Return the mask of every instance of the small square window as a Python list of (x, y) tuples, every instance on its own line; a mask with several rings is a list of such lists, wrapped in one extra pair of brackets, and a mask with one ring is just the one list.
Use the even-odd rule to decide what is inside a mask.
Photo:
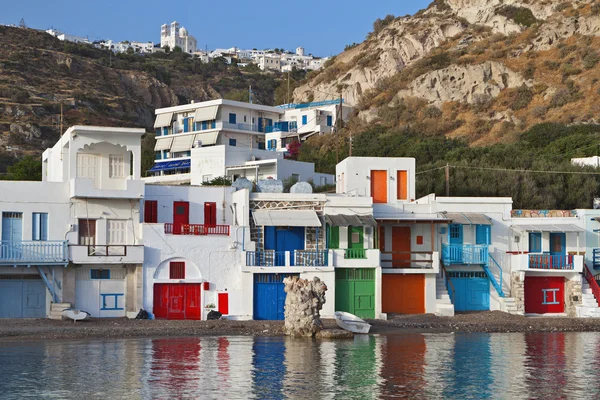
[(417, 236), (416, 239), (416, 244), (419, 245), (423, 245), (424, 241), (423, 236)]
[(169, 272), (169, 279), (185, 279), (185, 262), (171, 262), (169, 266), (170, 267)]
[(230, 137), (229, 141), (229, 145), (232, 146), (234, 146), (234, 148), (237, 144), (237, 140), (235, 139), (231, 139)]
[(90, 272), (90, 278), (93, 279), (110, 279), (110, 270), (98, 269), (91, 269)]
[(351, 238), (352, 242), (352, 244), (356, 244), (360, 242), (360, 234), (357, 232), (352, 232)]

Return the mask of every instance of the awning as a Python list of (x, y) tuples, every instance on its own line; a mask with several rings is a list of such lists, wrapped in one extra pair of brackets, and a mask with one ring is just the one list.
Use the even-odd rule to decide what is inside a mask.
[(179, 169), (190, 168), (191, 160), (188, 159), (184, 160), (180, 160), (168, 161), (157, 163), (149, 170), (149, 172), (170, 171)]
[(325, 215), (325, 221), (328, 225), (333, 226), (340, 226), (344, 227), (353, 226), (357, 227), (360, 226), (366, 226), (377, 227), (377, 223), (372, 215)]
[(195, 123), (196, 122), (215, 120), (217, 115), (218, 110), (218, 106), (211, 106), (209, 107), (198, 108), (195, 112), (194, 119)]
[(171, 147), (173, 141), (173, 137), (166, 137), (164, 138), (157, 138), (154, 150), (157, 151), (165, 150), (169, 150)]
[(169, 112), (171, 113), (158, 114), (155, 121), (154, 128), (159, 128), (166, 127), (171, 125), (173, 116), (173, 112)]
[(253, 212), (253, 217), (256, 225), (261, 226), (281, 226), (304, 227), (321, 227), (322, 225), (315, 211), (309, 210), (257, 210)]
[(582, 232), (585, 230), (577, 225), (569, 224), (541, 224), (535, 225), (531, 224), (529, 225), (513, 225), (512, 228), (524, 232), (553, 232), (551, 233), (560, 232)]
[(215, 130), (215, 132), (204, 133), (195, 135), (194, 143), (201, 141), (201, 145), (203, 146), (210, 145), (214, 145), (216, 144), (219, 132)]
[(492, 225), (491, 221), (486, 215), (478, 213), (453, 213), (444, 212), (440, 214), (442, 214), (446, 219), (451, 219), (453, 224), (472, 225)]
[(187, 151), (191, 150), (194, 139), (194, 135), (175, 135), (171, 149), (171, 153)]

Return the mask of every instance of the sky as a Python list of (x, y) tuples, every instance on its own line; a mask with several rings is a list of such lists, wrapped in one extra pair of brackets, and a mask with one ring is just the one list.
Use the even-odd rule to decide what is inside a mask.
[(363, 41), (376, 19), (391, 14), (398, 16), (414, 13), (428, 5), (432, 0), (305, 0), (301, 1), (249, 0), (197, 0), (193, 1), (119, 0), (92, 1), (88, 0), (0, 0), (0, 24), (18, 24), (22, 17), (28, 27), (39, 29), (55, 28), (69, 34), (86, 37), (92, 40), (103, 39), (160, 42), (160, 25), (177, 20), (198, 42), (198, 47), (210, 49), (236, 47), (246, 49), (284, 48), (289, 51), (303, 45), (307, 52), (322, 57), (336, 54), (342, 51), (347, 44)]

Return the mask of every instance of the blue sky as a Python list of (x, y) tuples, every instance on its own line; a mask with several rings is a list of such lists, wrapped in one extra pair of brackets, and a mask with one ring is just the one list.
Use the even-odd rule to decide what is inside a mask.
[(43, 29), (52, 27), (74, 35), (87, 36), (92, 40), (99, 39), (146, 41), (158, 42), (160, 38), (160, 25), (177, 19), (197, 39), (199, 47), (224, 48), (236, 46), (242, 48), (283, 48), (291, 50), (300, 45), (304, 46), (307, 52), (322, 56), (339, 53), (347, 43), (361, 42), (372, 28), (373, 21), (388, 14), (401, 15), (412, 14), (429, 4), (432, 0), (306, 0), (300, 1), (250, 0), (197, 0), (193, 1), (121, 0), (90, 1), (86, 0), (2, 0), (0, 11), (0, 24), (18, 24), (23, 17), (28, 27)]

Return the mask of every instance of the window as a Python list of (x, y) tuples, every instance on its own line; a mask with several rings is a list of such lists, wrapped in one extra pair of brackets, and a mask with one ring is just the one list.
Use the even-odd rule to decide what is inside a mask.
[(258, 142), (258, 149), (263, 150), (265, 149), (265, 143), (263, 142)]
[(77, 156), (77, 177), (79, 178), (90, 179), (95, 180), (96, 176), (97, 161), (98, 157), (94, 154), (85, 154), (79, 153)]
[(488, 225), (476, 225), (476, 244), (487, 244), (487, 245), (491, 244), (491, 227)]
[(32, 213), (32, 240), (37, 241), (44, 241), (48, 240), (48, 213)]
[(169, 279), (185, 279), (185, 262), (170, 262), (169, 267)]
[(424, 241), (424, 240), (423, 236), (420, 235), (416, 237), (416, 244), (419, 245), (423, 245)]
[(330, 127), (333, 125), (332, 121), (332, 117), (333, 116), (329, 115), (327, 117), (327, 126)]
[(307, 115), (302, 115), (302, 125), (306, 125), (307, 123)]
[(79, 219), (79, 245), (95, 245), (96, 229), (96, 220), (88, 219)]
[(247, 122), (247, 117), (245, 114), (243, 118), (244, 122)]
[(299, 174), (292, 174), (291, 177), (292, 180), (299, 181)]
[(157, 223), (157, 207), (158, 205), (156, 200), (145, 200), (144, 203), (144, 222), (147, 223)]
[(203, 175), (202, 178), (202, 182), (210, 182), (212, 179), (212, 175)]
[(400, 200), (408, 200), (408, 178), (407, 171), (403, 170), (399, 171), (397, 171), (397, 199)]
[(238, 123), (236, 121), (237, 117), (236, 119), (236, 114), (234, 113), (229, 113), (229, 122), (230, 124), (234, 124)]
[(229, 141), (229, 146), (233, 146), (235, 147), (237, 143), (237, 140), (235, 139), (230, 138)]
[(162, 152), (160, 151), (156, 151), (155, 154), (155, 160), (161, 160), (162, 158)]
[(360, 243), (360, 233), (356, 231), (353, 231), (351, 234), (351, 242), (352, 244), (356, 244)]
[(542, 233), (540, 232), (533, 232), (529, 233), (529, 252), (534, 253), (541, 253), (542, 251)]
[(101, 279), (105, 280), (110, 279), (110, 270), (100, 269), (91, 269), (90, 272), (90, 279)]
[(156, 131), (156, 136), (161, 136), (161, 128), (156, 128), (155, 133)]
[(323, 186), (327, 184), (327, 180), (326, 177), (320, 177), (320, 185)]
[(122, 245), (126, 244), (126, 230), (127, 220), (107, 220), (107, 245)]
[(169, 132), (168, 133), (169, 128), (168, 127), (164, 127), (163, 130), (163, 135), (166, 136), (167, 136)]
[(111, 154), (109, 157), (109, 178), (124, 178), (124, 155), (115, 155)]
[(460, 239), (461, 237), (461, 232), (462, 226), (458, 224), (452, 224), (450, 225), (449, 226), (449, 235), (450, 239)]

